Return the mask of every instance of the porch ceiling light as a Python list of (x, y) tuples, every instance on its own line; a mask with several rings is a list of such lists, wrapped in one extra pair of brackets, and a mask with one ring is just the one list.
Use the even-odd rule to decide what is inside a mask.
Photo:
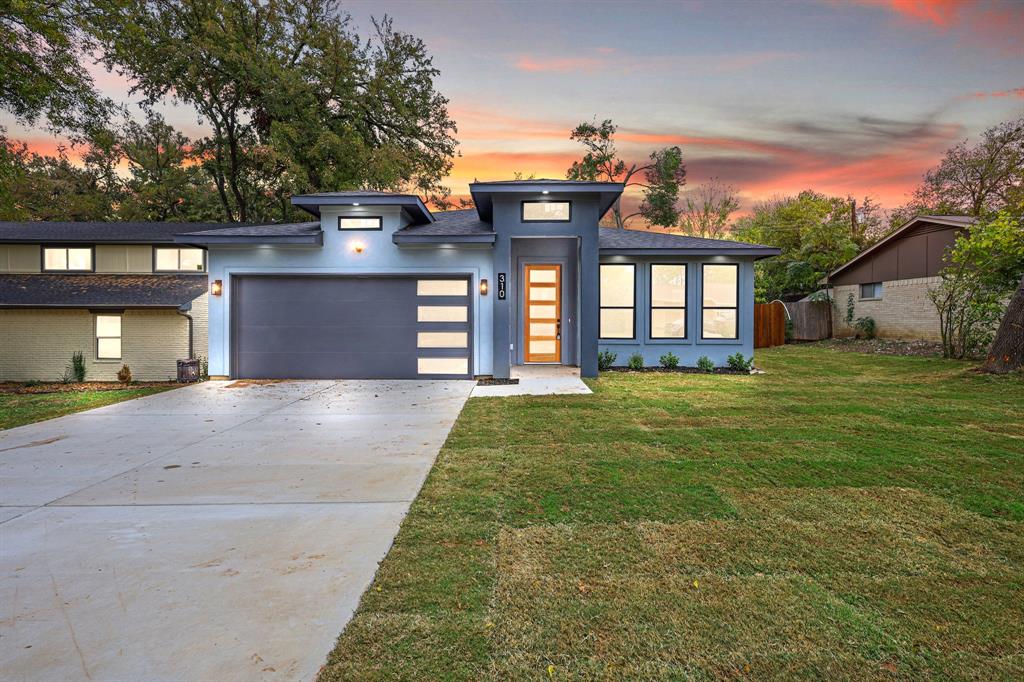
[(215, 296), (221, 296), (223, 289), (222, 280), (218, 279), (213, 281), (211, 286), (210, 293)]
[(543, 190), (542, 193), (544, 195), (548, 195), (549, 193), (549, 191), (547, 190)]
[(352, 206), (360, 206), (360, 203), (358, 202), (353, 202)]

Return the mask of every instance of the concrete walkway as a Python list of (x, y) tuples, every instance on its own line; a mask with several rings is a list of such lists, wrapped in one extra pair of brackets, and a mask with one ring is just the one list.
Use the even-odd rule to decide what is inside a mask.
[(256, 384), (210, 382), (0, 433), (0, 676), (5, 680), (311, 680), (383, 558), (473, 385), (467, 381), (327, 381)]
[(519, 384), (477, 386), (473, 389), (472, 397), (501, 397), (525, 395), (588, 394), (592, 393), (589, 387), (580, 379), (580, 368), (560, 365), (528, 365), (512, 367), (510, 374), (511, 378), (518, 379)]

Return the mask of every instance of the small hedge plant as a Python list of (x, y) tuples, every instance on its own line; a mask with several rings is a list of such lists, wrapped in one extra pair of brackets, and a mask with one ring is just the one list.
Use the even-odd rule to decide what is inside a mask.
[(676, 369), (679, 365), (679, 358), (671, 352), (669, 352), (659, 358), (659, 362), (665, 369)]
[(696, 363), (697, 368), (702, 371), (707, 373), (711, 373), (715, 368), (714, 362), (707, 356), (701, 356)]
[(122, 368), (118, 371), (117, 375), (117, 379), (122, 383), (126, 385), (132, 383), (132, 374), (130, 369), (127, 364), (123, 364)]
[(748, 361), (740, 351), (727, 357), (727, 363), (730, 369), (741, 371), (745, 371), (749, 372), (753, 366), (753, 355)]
[(610, 369), (614, 364), (618, 355), (608, 350), (604, 350), (598, 353), (598, 366), (599, 370), (604, 371)]
[(630, 357), (626, 365), (632, 370), (639, 370), (643, 369), (644, 365), (644, 361), (643, 356), (639, 353), (633, 353)]
[(82, 351), (76, 351), (72, 356), (71, 368), (73, 377), (76, 382), (81, 383), (85, 381), (86, 377), (86, 365)]

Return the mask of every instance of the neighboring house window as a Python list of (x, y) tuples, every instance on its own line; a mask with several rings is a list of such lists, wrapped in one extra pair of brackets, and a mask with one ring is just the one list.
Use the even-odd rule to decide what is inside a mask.
[(175, 248), (157, 247), (155, 251), (154, 271), (163, 271), (180, 272), (189, 271), (204, 271), (204, 251), (198, 248), (190, 247)]
[(522, 201), (521, 206), (521, 222), (569, 222), (571, 218), (571, 202), (565, 201)]
[(737, 264), (703, 264), (702, 272), (702, 339), (738, 339), (738, 276), (739, 268)]
[(686, 264), (651, 264), (650, 298), (650, 338), (655, 339), (686, 339)]
[(343, 216), (339, 218), (338, 230), (382, 230), (383, 222), (382, 216), (347, 217)]
[(882, 282), (872, 282), (874, 283), (860, 284), (860, 299), (882, 299), (883, 287)]
[(600, 284), (599, 297), (600, 301), (599, 336), (604, 339), (633, 339), (635, 335), (635, 264), (601, 264), (600, 269)]
[(121, 315), (96, 315), (97, 359), (121, 359)]
[(88, 247), (44, 247), (43, 269), (47, 271), (92, 271), (93, 267), (92, 260), (93, 250)]

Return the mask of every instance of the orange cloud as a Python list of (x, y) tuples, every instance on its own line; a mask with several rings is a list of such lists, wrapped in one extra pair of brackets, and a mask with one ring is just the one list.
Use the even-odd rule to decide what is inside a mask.
[(860, 0), (866, 4), (886, 6), (893, 12), (905, 19), (914, 22), (929, 24), (944, 29), (949, 27), (955, 23), (960, 11), (966, 3), (962, 0)]
[(972, 98), (982, 99), (991, 98), (1004, 98), (1011, 97), (1024, 98), (1024, 87), (1007, 90), (988, 92), (976, 92), (971, 95)]

